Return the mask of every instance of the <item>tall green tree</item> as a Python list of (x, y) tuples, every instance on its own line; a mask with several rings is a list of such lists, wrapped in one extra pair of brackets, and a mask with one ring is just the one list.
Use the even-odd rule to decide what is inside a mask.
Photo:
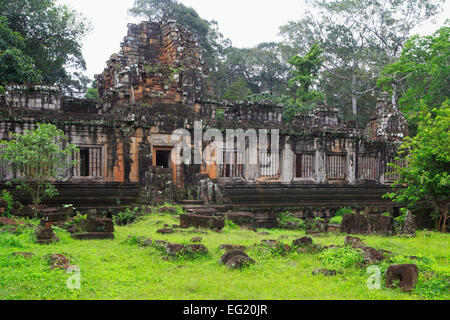
[(90, 30), (90, 23), (80, 14), (74, 10), (64, 5), (58, 5), (55, 0), (0, 0), (0, 15), (7, 19), (11, 30), (20, 34), (25, 41), (25, 47), (23, 51), (34, 60), (35, 67), (42, 73), (42, 83), (60, 85), (67, 94), (85, 90), (89, 79), (83, 75), (86, 65), (82, 53), (82, 39)]
[[(450, 190), (450, 110), (449, 99), (438, 108), (432, 110), (434, 114), (430, 113), (421, 113), (417, 135), (412, 138), (407, 137), (400, 148), (398, 160), (404, 159), (407, 163), (406, 167), (399, 166), (394, 164), (388, 164), (394, 168), (394, 173), (399, 175), (399, 179), (393, 184), (394, 192), (387, 194), (386, 197), (403, 204), (412, 209), (420, 202), (430, 202), (436, 209), (438, 213), (437, 222), (437, 229), (442, 232), (447, 232), (448, 209)], [(429, 107), (423, 107), (424, 111)]]
[(5, 17), (0, 17), (0, 86), (4, 86), (6, 84), (12, 84), (35, 83), (40, 82), (42, 79), (41, 73), (36, 68), (34, 64), (34, 60), (23, 52), (25, 48), (25, 40), (19, 33), (12, 31), (9, 27), (9, 23)]
[(14, 170), (17, 170), (21, 175), (19, 187), (23, 190), (29, 191), (34, 204), (39, 204), (47, 197), (54, 197), (58, 192), (52, 182), (66, 176), (66, 170), (77, 163), (74, 161), (70, 160), (73, 154), (77, 149), (74, 145), (68, 144), (68, 140), (64, 133), (55, 126), (51, 124), (38, 124), (38, 129), (27, 131), (22, 134), (13, 134), (10, 141), (1, 141), (0, 146), (1, 151), (0, 156), (0, 160), (9, 162)]
[[(376, 92), (376, 81), (382, 69), (387, 65), (396, 61), (404, 43), (408, 38), (412, 29), (439, 12), (441, 0), (398, 0), (394, 1), (380, 0), (307, 0), (307, 5), (310, 9), (300, 21), (288, 23), (279, 30), (291, 46), (296, 47), (303, 53), (310, 48), (315, 42), (319, 43), (324, 50), (324, 56), (326, 57), (325, 70), (322, 74), (321, 84), (326, 87), (327, 98), (338, 107), (344, 110), (351, 104), (351, 110), (355, 115), (359, 113), (361, 108), (369, 108), (373, 103), (373, 98)], [(346, 100), (339, 100), (332, 96), (339, 92), (348, 97)], [(393, 91), (393, 102), (396, 103), (396, 93)]]
[[(423, 106), (435, 106), (440, 105), (449, 97), (450, 83), (450, 27), (444, 26), (430, 36), (415, 36), (406, 42), (403, 50), (398, 60), (384, 69), (378, 83), (384, 90), (393, 91), (396, 86), (400, 90), (399, 108), (406, 114), (409, 124), (413, 127), (417, 125)], [(431, 108), (424, 111), (431, 112)]]
[(314, 103), (323, 99), (323, 94), (319, 91), (314, 89), (314, 86), (319, 76), (319, 72), (324, 62), (324, 58), (322, 57), (323, 51), (316, 42), (304, 57), (296, 55), (288, 62), (295, 68), (292, 71), (292, 77), (289, 82), (290, 86), (297, 88), (297, 100), (300, 105)]
[(262, 43), (252, 48), (240, 48), (230, 47), (226, 50), (224, 55), (218, 66), (217, 78), (220, 90), (227, 91), (229, 87), (236, 83), (238, 79), (244, 78), (253, 95), (260, 95), (266, 100), (268, 96), (277, 97), (291, 94), (295, 97), (295, 90), (290, 90), (289, 85), (290, 71), (292, 67), (287, 61), (296, 53), (291, 48), (281, 43), (270, 42), (268, 43)]
[(237, 101), (238, 100), (243, 100), (247, 99), (248, 96), (252, 94), (252, 93), (247, 83), (243, 77), (238, 77), (238, 80), (230, 86), (223, 96), (222, 98), (225, 100)]

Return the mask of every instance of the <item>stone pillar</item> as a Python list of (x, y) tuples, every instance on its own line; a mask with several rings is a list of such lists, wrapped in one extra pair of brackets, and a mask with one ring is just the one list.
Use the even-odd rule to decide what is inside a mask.
[(318, 183), (324, 183), (327, 181), (326, 172), (326, 162), (325, 164), (326, 158), (326, 154), (325, 150), (321, 149), (319, 149), (320, 147), (320, 143), (321, 142), (316, 139), (315, 144), (315, 148), (316, 152), (315, 157), (315, 162), (316, 178)]
[(281, 178), (284, 183), (288, 183), (292, 182), (293, 178), (293, 174), (294, 170), (293, 166), (294, 160), (294, 153), (291, 148), (288, 137), (286, 137), (285, 140), (284, 148), (282, 154), (282, 158), (280, 164), (282, 161), (282, 174)]

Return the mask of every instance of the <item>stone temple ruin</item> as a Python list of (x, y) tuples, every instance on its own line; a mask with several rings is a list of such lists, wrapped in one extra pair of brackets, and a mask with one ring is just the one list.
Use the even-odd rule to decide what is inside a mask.
[[(19, 133), (35, 128), (37, 123), (48, 122), (57, 125), (80, 150), (75, 156), (78, 163), (63, 180), (56, 183), (60, 195), (47, 201), (47, 205), (73, 204), (76, 208), (97, 209), (113, 208), (119, 205), (151, 204), (169, 201), (191, 203), (202, 202), (224, 208), (252, 212), (262, 225), (273, 226), (275, 211), (293, 207), (298, 217), (331, 217), (338, 207), (359, 205), (362, 210), (381, 212), (394, 209), (395, 204), (383, 199), (382, 195), (390, 190), (389, 184), (396, 178), (387, 174), (390, 170), (386, 164), (393, 161), (402, 138), (407, 134), (407, 123), (400, 111), (394, 109), (388, 99), (380, 98), (372, 121), (366, 130), (357, 129), (355, 122), (342, 122), (338, 111), (323, 104), (310, 114), (297, 116), (291, 126), (283, 124), (282, 106), (269, 102), (224, 102), (211, 99), (211, 87), (208, 81), (208, 69), (201, 57), (201, 51), (187, 30), (170, 20), (162, 23), (143, 22), (137, 25), (130, 24), (119, 53), (111, 56), (104, 71), (96, 77), (99, 90), (99, 101), (80, 99), (63, 96), (58, 87), (39, 85), (10, 85), (0, 97), (0, 139), (8, 139), (13, 132)], [(279, 141), (279, 150), (270, 153), (268, 161), (257, 160), (256, 164), (240, 163), (237, 150), (227, 150), (232, 157), (218, 158), (219, 152), (200, 164), (175, 164), (171, 159), (171, 152), (178, 142), (171, 140), (172, 131), (181, 128), (193, 134), (199, 123), (202, 132), (215, 128), (224, 133), (229, 129), (279, 130), (279, 136), (268, 136)], [(0, 181), (5, 182), (19, 176), (5, 162), (0, 164)], [(250, 147), (257, 145), (261, 149), (262, 145), (248, 138), (245, 142), (243, 155), (247, 160)], [(9, 189), (19, 201), (26, 203), (30, 200), (2, 182), (2, 188)], [(211, 142), (203, 141), (203, 149)]]

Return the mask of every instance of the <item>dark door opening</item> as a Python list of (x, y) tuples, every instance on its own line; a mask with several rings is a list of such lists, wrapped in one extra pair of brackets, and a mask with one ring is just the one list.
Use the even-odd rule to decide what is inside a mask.
[(161, 167), (166, 169), (171, 168), (171, 150), (156, 150), (156, 166)]
[(296, 178), (302, 178), (302, 156), (298, 154), (296, 156)]
[(89, 149), (80, 149), (80, 176), (89, 176)]

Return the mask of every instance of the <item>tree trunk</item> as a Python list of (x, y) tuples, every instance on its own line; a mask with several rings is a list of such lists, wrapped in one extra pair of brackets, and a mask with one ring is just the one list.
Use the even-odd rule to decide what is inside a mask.
[(354, 115), (357, 115), (357, 97), (355, 93), (356, 91), (356, 76), (355, 72), (353, 72), (352, 77), (352, 97), (352, 110)]
[(355, 94), (352, 93), (352, 106), (353, 114), (356, 115), (357, 115), (357, 96), (356, 98)]
[(448, 202), (445, 202), (442, 207), (440, 211), (441, 215), (441, 224), (440, 228), (441, 232), (446, 233), (447, 231), (448, 210)]
[(395, 81), (394, 81), (392, 85), (393, 90), (392, 93), (392, 104), (394, 108), (397, 108), (397, 85)]
[(448, 209), (448, 201), (445, 201), (441, 203), (436, 203), (435, 201), (435, 206), (437, 207), (438, 211), (440, 214), (437, 224), (437, 231), (439, 231), (445, 233), (447, 232)]

